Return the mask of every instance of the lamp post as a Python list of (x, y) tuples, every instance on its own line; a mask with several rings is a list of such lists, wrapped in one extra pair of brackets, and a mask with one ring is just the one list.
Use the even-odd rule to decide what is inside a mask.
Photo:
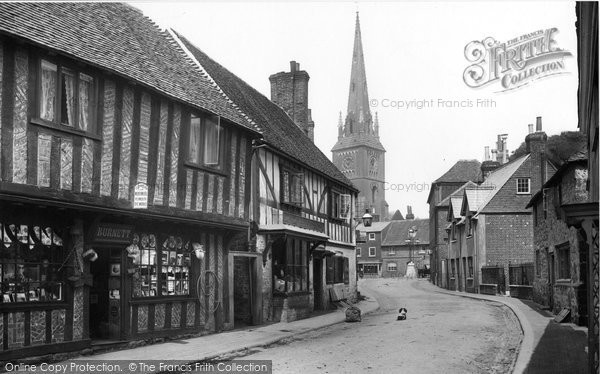
[[(366, 242), (366, 238), (361, 238), (360, 233), (357, 229), (358, 225), (361, 223), (366, 227), (370, 227), (372, 223), (373, 218), (374, 217), (370, 214), (368, 209), (366, 209), (364, 215), (362, 216), (360, 221), (357, 221), (355, 227), (354, 227), (356, 239), (356, 243), (364, 243)], [(355, 272), (358, 280), (359, 271)], [(358, 268), (358, 263), (357, 265), (357, 270)]]
[(411, 269), (411, 274), (408, 274), (409, 272), (407, 267), (407, 276), (411, 276), (410, 277), (414, 276), (414, 265), (412, 253), (413, 251), (413, 247), (415, 243), (419, 243), (419, 239), (415, 239), (417, 234), (418, 230), (416, 226), (412, 226), (408, 231), (408, 237), (409, 238), (404, 241), (409, 244), (409, 263), (407, 264), (410, 264), (409, 268)]

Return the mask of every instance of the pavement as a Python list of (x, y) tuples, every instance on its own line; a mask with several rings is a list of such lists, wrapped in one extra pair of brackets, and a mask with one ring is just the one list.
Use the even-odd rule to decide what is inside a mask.
[(520, 322), (523, 333), (523, 337), (516, 361), (514, 365), (513, 374), (537, 374), (588, 373), (587, 358), (587, 327), (583, 327), (570, 323), (556, 323), (553, 315), (534, 302), (510, 297), (467, 293), (442, 289), (428, 282), (424, 288), (435, 292), (470, 298), (499, 302), (505, 305), (513, 311)]
[[(187, 339), (177, 340), (134, 348), (108, 352), (89, 356), (80, 356), (66, 361), (95, 361), (122, 360), (138, 362), (143, 362), (149, 360), (175, 360), (179, 363), (193, 363), (201, 361), (207, 361), (229, 356), (246, 351), (250, 351), (254, 348), (263, 347), (294, 338), (299, 335), (339, 323), (345, 322), (345, 309), (339, 309), (331, 312), (304, 319), (291, 322), (283, 322), (229, 331)], [(368, 290), (360, 290), (361, 294), (365, 299), (353, 305), (360, 308), (363, 316), (379, 309), (379, 305), (374, 297), (368, 294)]]
[[(557, 373), (587, 373), (587, 328), (569, 324), (559, 324), (553, 321), (553, 316), (533, 302), (509, 297), (475, 294), (446, 290), (426, 282), (420, 282), (425, 290), (462, 297), (492, 301), (502, 303), (512, 310), (520, 322), (523, 333), (521, 345), (514, 367), (513, 374)], [(256, 348), (268, 346), (276, 343), (293, 339), (300, 335), (345, 321), (345, 313), (343, 309), (292, 322), (284, 322), (229, 331), (220, 333), (103, 353), (73, 358), (68, 361), (111, 360), (122, 360), (140, 362), (150, 359), (157, 360), (176, 360), (181, 363), (190, 363), (213, 360), (246, 352)], [(367, 298), (354, 305), (361, 309), (363, 316), (378, 310), (380, 306), (374, 296), (369, 294), (368, 290), (360, 289), (361, 294)]]

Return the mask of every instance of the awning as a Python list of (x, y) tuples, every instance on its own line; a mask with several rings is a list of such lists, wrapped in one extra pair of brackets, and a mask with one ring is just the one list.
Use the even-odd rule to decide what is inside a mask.
[(284, 234), (307, 238), (307, 239), (328, 240), (329, 236), (323, 233), (294, 226), (290, 225), (282, 224), (274, 224), (270, 225), (260, 225), (257, 233), (270, 234)]

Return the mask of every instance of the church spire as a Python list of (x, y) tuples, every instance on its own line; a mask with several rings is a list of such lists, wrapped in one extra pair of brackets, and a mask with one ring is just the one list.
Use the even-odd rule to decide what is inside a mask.
[(355, 35), (352, 62), (351, 74), (348, 103), (348, 110), (346, 120), (346, 132), (351, 134), (360, 133), (373, 134), (371, 113), (370, 112), (367, 85), (364, 58), (361, 34), (359, 15), (357, 11), (356, 18)]

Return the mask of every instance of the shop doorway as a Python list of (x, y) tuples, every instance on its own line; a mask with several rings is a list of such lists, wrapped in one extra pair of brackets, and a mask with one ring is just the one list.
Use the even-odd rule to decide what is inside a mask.
[(325, 310), (323, 290), (324, 288), (323, 279), (323, 262), (321, 258), (313, 258), (313, 277), (314, 299), (314, 310)]
[(121, 327), (121, 248), (97, 248), (98, 258), (94, 261), (90, 263), (90, 272), (93, 277), (93, 283), (90, 289), (89, 303), (90, 327), (90, 339), (98, 341), (104, 341), (119, 340)]
[(253, 296), (252, 298), (253, 281), (251, 265), (252, 259), (249, 257), (236, 256), (234, 259), (234, 323), (235, 328), (246, 326), (252, 324), (252, 314)]

